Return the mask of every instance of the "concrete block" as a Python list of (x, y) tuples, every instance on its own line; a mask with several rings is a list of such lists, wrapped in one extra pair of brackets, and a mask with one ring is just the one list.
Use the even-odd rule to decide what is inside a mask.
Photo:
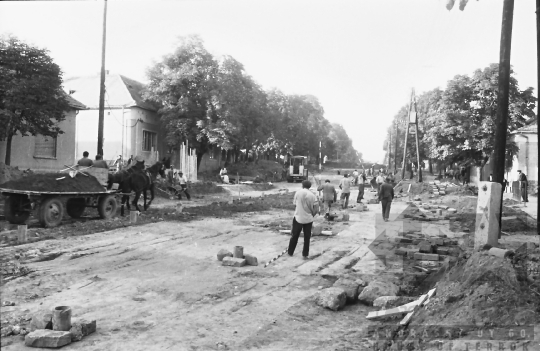
[(447, 210), (449, 207), (450, 206), (443, 205), (439, 205), (438, 208), (443, 210)]
[(443, 247), (439, 247), (436, 249), (436, 253), (440, 255), (449, 255), (450, 249), (448, 248)]
[(498, 220), (500, 212), (500, 206), (502, 194), (502, 186), (500, 183), (492, 182), (480, 182), (479, 185), (477, 205), (476, 213), (477, 213), (475, 234), (474, 237), (474, 248), (479, 249), (486, 244), (493, 246), (496, 246), (498, 242), (498, 237), (500, 229)]
[(56, 331), (44, 329), (39, 329), (30, 333), (25, 336), (25, 346), (40, 348), (56, 348), (64, 346), (71, 343), (71, 333), (68, 331)]
[(83, 320), (73, 322), (70, 330), (71, 336), (71, 341), (80, 341), (85, 336), (87, 336), (97, 331), (97, 325), (96, 320), (91, 321)]
[(418, 252), (414, 254), (414, 259), (417, 260), (435, 261), (439, 261), (439, 256), (438, 254), (434, 254), (422, 253)]
[(223, 249), (222, 249), (218, 252), (217, 257), (218, 261), (222, 261), (225, 257), (233, 257), (233, 255), (230, 251)]
[(450, 213), (457, 213), (457, 209), (453, 208), (449, 208), (446, 210)]
[(350, 221), (349, 220), (349, 214), (343, 214), (342, 219), (344, 222)]
[(419, 245), (419, 252), (422, 253), (430, 254), (434, 252), (433, 247), (432, 245), (428, 243), (424, 243)]
[(227, 266), (240, 267), (245, 266), (246, 262), (246, 260), (244, 259), (229, 257), (224, 257), (222, 261), (222, 265)]
[(40, 329), (48, 329), (52, 330), (52, 313), (48, 311), (47, 312), (43, 311), (44, 312), (39, 312), (33, 315), (32, 318), (29, 328), (30, 331), (34, 331)]
[(397, 255), (401, 255), (403, 256), (407, 255), (408, 250), (405, 248), (398, 248), (393, 252)]
[(435, 243), (436, 245), (440, 246), (444, 246), (445, 242), (445, 239), (443, 238), (436, 238)]
[(413, 259), (415, 254), (419, 252), (419, 249), (408, 249), (407, 253), (407, 257), (410, 259)]
[(501, 258), (505, 258), (510, 256), (513, 255), (513, 251), (504, 249), (496, 248), (491, 248), (488, 252), (489, 255), (494, 256)]
[(395, 243), (412, 244), (412, 240), (411, 238), (401, 237), (398, 237), (394, 238), (394, 240)]
[(244, 257), (244, 258), (246, 261), (246, 265), (254, 266), (258, 266), (258, 261), (256, 257), (254, 256), (249, 254), (245, 254)]
[(439, 195), (446, 195), (446, 192), (444, 191), (439, 191)]

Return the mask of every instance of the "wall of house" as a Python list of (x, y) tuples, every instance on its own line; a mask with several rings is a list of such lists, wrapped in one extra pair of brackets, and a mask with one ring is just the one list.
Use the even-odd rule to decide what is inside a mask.
[[(81, 158), (84, 151), (89, 151), (91, 159), (95, 159), (97, 152), (97, 143), (99, 120), (99, 111), (95, 109), (89, 110), (81, 111), (77, 117), (76, 136), (76, 145), (74, 153), (77, 160)], [(108, 161), (116, 159), (116, 156), (122, 153), (122, 109), (105, 109), (103, 138), (104, 137), (103, 147), (104, 159)], [(129, 109), (125, 109), (124, 114), (129, 113)]]
[(510, 173), (511, 180), (517, 180), (517, 169), (521, 170), (526, 174), (529, 181), (538, 181), (538, 135), (531, 133), (525, 133), (523, 134), (515, 134), (514, 139), (520, 149), (517, 156), (514, 160), (512, 170)]
[[(162, 155), (163, 150), (157, 115), (155, 112), (135, 107), (120, 109), (122, 108), (105, 109), (104, 129), (104, 159), (109, 162), (116, 159), (117, 155), (122, 155), (126, 161), (131, 155), (136, 156), (141, 156), (148, 162), (152, 160), (152, 155), (151, 151), (143, 151), (143, 131), (148, 131), (156, 133), (157, 137), (156, 146), (157, 151)], [(97, 151), (97, 141), (99, 114), (98, 110), (81, 111), (77, 119), (77, 140), (75, 153), (77, 158), (81, 158), (84, 151), (88, 151), (93, 160)]]
[[(66, 117), (63, 121), (59, 122), (59, 126), (64, 133), (57, 136), (56, 144), (56, 157), (39, 157), (35, 156), (35, 145), (36, 137), (32, 136), (25, 136), (17, 135), (13, 137), (11, 149), (11, 166), (16, 166), (22, 169), (31, 169), (35, 171), (57, 171), (65, 168), (64, 165), (71, 165), (75, 164), (75, 155), (74, 151), (75, 147), (76, 121), (76, 110), (72, 110), (66, 113)], [(6, 141), (0, 141), (0, 162), (4, 162), (6, 149)]]
[(153, 157), (152, 152), (143, 150), (143, 135), (145, 131), (156, 133), (157, 137), (156, 143), (155, 143), (157, 151), (159, 151), (159, 158), (162, 159), (165, 151), (162, 140), (163, 137), (160, 132), (159, 124), (159, 120), (156, 112), (151, 111), (136, 107), (132, 107), (129, 116), (126, 129), (126, 140), (131, 140), (128, 144), (128, 148), (125, 150), (127, 159), (130, 155), (141, 156), (145, 159), (146, 163), (153, 162)]

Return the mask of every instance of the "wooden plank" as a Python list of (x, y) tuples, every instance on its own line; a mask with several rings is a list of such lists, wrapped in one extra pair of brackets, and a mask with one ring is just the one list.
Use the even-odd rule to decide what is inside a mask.
[(373, 319), (389, 317), (410, 312), (411, 311), (418, 305), (419, 301), (420, 300), (417, 300), (410, 303), (394, 308), (386, 310), (377, 311), (371, 312), (369, 312), (366, 318), (369, 319)]
[(435, 293), (436, 289), (435, 288), (431, 290), (426, 294), (421, 296), (422, 297), (418, 300), (418, 305), (416, 305), (412, 311), (408, 313), (405, 317), (399, 324), (399, 325), (404, 326), (408, 325), (408, 324), (412, 318), (413, 314), (422, 306), (426, 304), (429, 300)]

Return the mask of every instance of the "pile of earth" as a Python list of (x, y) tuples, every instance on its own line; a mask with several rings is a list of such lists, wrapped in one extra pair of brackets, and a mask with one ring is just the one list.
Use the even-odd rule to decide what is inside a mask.
[(16, 179), (22, 178), (24, 176), (30, 175), (34, 173), (31, 170), (21, 171), (18, 167), (14, 167), (7, 165), (4, 163), (0, 162), (0, 184), (2, 184), (11, 180)]
[(88, 176), (78, 173), (73, 178), (67, 173), (48, 173), (44, 174), (33, 174), (17, 179), (13, 179), (0, 185), (1, 188), (17, 190), (44, 192), (103, 192), (104, 188), (95, 177), (88, 175)]
[[(254, 162), (243, 163), (239, 162), (240, 163), (231, 164), (226, 167), (230, 179), (236, 179), (236, 175), (238, 174), (242, 177), (259, 177), (263, 181), (275, 181), (280, 180), (283, 168), (282, 163), (275, 161), (263, 160), (259, 160), (256, 165)], [(216, 174), (220, 172), (217, 170)]]
[[(480, 330), (496, 330), (508, 334), (508, 330), (540, 323), (540, 295), (539, 288), (540, 278), (538, 274), (540, 255), (540, 249), (533, 244), (529, 243), (518, 250), (513, 258), (502, 258), (490, 256), (484, 251), (462, 255), (455, 265), (445, 264), (437, 274), (441, 279), (437, 282), (433, 281), (436, 292), (425, 309), (420, 309), (414, 316), (403, 337), (399, 336), (398, 327), (394, 327), (394, 342), (401, 341), (404, 346), (410, 344), (409, 350), (423, 349), (411, 345), (425, 344), (442, 337), (451, 339), (472, 337)], [(425, 286), (425, 290), (432, 288), (432, 286)]]
[(234, 213), (249, 212), (257, 212), (269, 210), (273, 208), (292, 210), (295, 208), (292, 201), (294, 194), (280, 194), (270, 195), (251, 200), (232, 201), (215, 202), (209, 205), (203, 206), (197, 206), (186, 208), (186, 212), (202, 216), (226, 216)]

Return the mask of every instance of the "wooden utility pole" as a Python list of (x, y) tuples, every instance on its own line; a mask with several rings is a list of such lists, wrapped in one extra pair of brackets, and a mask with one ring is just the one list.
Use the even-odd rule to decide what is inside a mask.
[[(513, 20), (514, 0), (504, 0), (501, 31), (500, 54), (498, 88), (497, 117), (495, 127), (495, 145), (493, 155), (493, 181), (501, 184), (504, 190), (504, 178), (505, 166), (506, 146), (508, 122), (509, 92), (510, 68), (511, 46)], [(499, 216), (499, 239), (501, 236), (500, 230), (502, 222), (502, 206), (503, 198), (501, 195), (501, 200)]]
[(387, 148), (388, 152), (388, 170), (392, 169), (391, 168), (391, 156), (392, 138), (392, 130), (390, 130), (389, 136), (389, 140)]
[(408, 114), (407, 116), (406, 127), (405, 135), (404, 150), (403, 156), (402, 169), (401, 178), (404, 179), (405, 173), (405, 165), (407, 149), (407, 144), (409, 131), (410, 119), (411, 109), (413, 104), (413, 100), (414, 90), (412, 90), (411, 95)]
[(394, 153), (394, 174), (398, 173), (397, 172), (397, 158), (398, 140), (398, 129), (399, 125), (398, 121), (393, 121), (395, 122), (396, 132), (395, 142)]
[[(536, 0), (536, 13), (537, 35), (537, 82), (540, 90), (540, 0)], [(540, 207), (537, 206), (537, 234), (540, 235)], [(537, 103), (537, 127), (539, 123), (538, 120), (538, 116), (540, 116), (540, 103)], [(540, 170), (537, 166), (537, 181), (540, 181)], [(537, 155), (540, 155), (540, 143), (537, 143)]]
[(104, 0), (103, 25), (102, 48), (102, 58), (101, 67), (100, 84), (99, 107), (98, 137), (97, 154), (103, 155), (103, 145), (104, 123), (104, 105), (105, 83), (105, 61), (106, 39), (106, 26), (107, 4), (107, 0)]
[[(415, 124), (416, 147), (417, 160), (418, 172), (418, 183), (422, 182), (422, 168), (420, 162), (419, 146), (418, 131), (418, 116), (416, 102), (416, 97), (414, 96)], [(414, 95), (414, 90), (413, 89), (413, 93)]]

